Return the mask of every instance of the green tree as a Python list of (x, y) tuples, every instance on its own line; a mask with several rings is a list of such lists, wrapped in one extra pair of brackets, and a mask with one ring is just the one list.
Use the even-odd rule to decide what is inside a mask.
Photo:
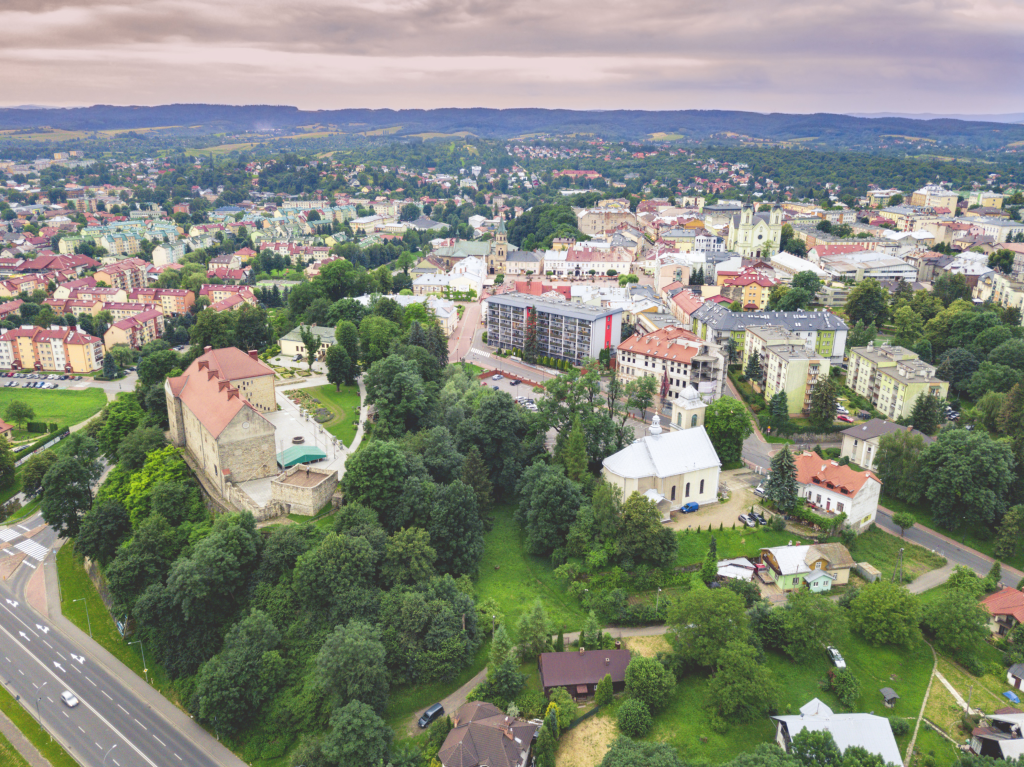
[(857, 591), (850, 605), (851, 626), (874, 645), (890, 644), (911, 648), (920, 637), (919, 625), (921, 617), (919, 604), (915, 596), (901, 585), (887, 581), (877, 581), (863, 587)]
[(720, 397), (707, 407), (705, 415), (705, 428), (715, 450), (723, 465), (740, 461), (743, 441), (754, 432), (749, 413), (742, 403), (730, 397)]
[(742, 639), (731, 639), (724, 646), (719, 654), (715, 675), (708, 681), (708, 692), (719, 715), (730, 720), (749, 721), (767, 716), (776, 707), (781, 695), (780, 688), (769, 667), (759, 660), (757, 650)]
[(437, 552), (430, 544), (430, 536), (427, 531), (416, 527), (400, 529), (388, 538), (381, 572), (386, 582), (391, 585), (413, 585), (427, 581), (435, 575), (435, 565), (437, 558)]
[(784, 649), (791, 658), (798, 660), (811, 657), (816, 653), (820, 653), (823, 646), (835, 644), (846, 632), (846, 621), (845, 614), (839, 606), (825, 595), (801, 589), (790, 594), (784, 615), (784, 621), (786, 640)]
[(399, 325), (383, 317), (372, 315), (364, 318), (361, 322), (359, 328), (360, 359), (365, 369), (377, 361), (385, 358), (390, 353), (392, 345), (401, 338), (401, 329)]
[(960, 274), (943, 273), (933, 281), (932, 293), (941, 300), (944, 305), (948, 307), (956, 300), (970, 301), (972, 297), (972, 290), (965, 276)]
[(575, 719), (578, 708), (571, 695), (565, 687), (556, 687), (549, 695), (549, 699), (551, 703), (557, 706), (559, 731), (565, 731)]
[(866, 325), (863, 320), (856, 323), (853, 323), (849, 332), (846, 345), (846, 349), (866, 347), (868, 343), (873, 342), (878, 334), (874, 322)]
[(900, 528), (902, 538), (905, 534), (905, 531), (915, 526), (916, 522), (916, 519), (912, 513), (906, 512), (897, 512), (892, 515), (892, 520), (895, 525)]
[(644, 741), (636, 741), (628, 737), (619, 737), (613, 743), (598, 767), (683, 767), (676, 749), (668, 743)]
[(931, 504), (935, 521), (947, 530), (957, 530), (989, 525), (1005, 512), (1014, 465), (1011, 447), (1003, 441), (992, 440), (987, 434), (976, 431), (970, 432), (963, 429), (941, 430), (936, 440), (925, 449), (922, 456), (922, 476), (926, 487), (925, 496)]
[(909, 347), (913, 346), (924, 333), (924, 319), (909, 306), (903, 306), (895, 311), (893, 318), (896, 331), (895, 343), (902, 346)]
[(58, 459), (58, 451), (52, 450), (39, 451), (34, 454), (22, 465), (21, 470), (23, 491), (27, 497), (33, 496), (41, 491), (43, 478), (48, 470)]
[(591, 479), (588, 469), (588, 460), (585, 443), (584, 431), (578, 414), (574, 417), (573, 424), (564, 447), (559, 457), (568, 478), (582, 486), (588, 484)]
[(360, 349), (358, 329), (354, 322), (347, 320), (343, 320), (338, 323), (335, 332), (335, 336), (338, 343), (347, 353), (352, 363), (358, 367), (358, 362)]
[(922, 474), (922, 461), (925, 444), (923, 437), (905, 429), (881, 436), (874, 463), (875, 470), (888, 494), (911, 503), (916, 503), (920, 498), (924, 490)]
[(563, 545), (584, 498), (581, 488), (566, 476), (561, 466), (551, 466), (541, 462), (535, 462), (523, 472), (518, 488), (520, 500), (515, 516), (517, 521), (525, 531), (527, 551), (533, 554), (546, 554)]
[(421, 420), (426, 416), (433, 401), (432, 390), (427, 388), (416, 363), (408, 359), (393, 354), (372, 364), (364, 377), (367, 402), (375, 405), (377, 409), (377, 420), (374, 433), (383, 437), (398, 437), (411, 430), (417, 430)]
[(830, 375), (823, 375), (818, 377), (811, 390), (808, 415), (812, 426), (822, 432), (828, 431), (835, 421), (836, 407), (838, 400), (836, 385)]
[(658, 388), (657, 379), (649, 375), (643, 375), (627, 383), (625, 390), (627, 401), (627, 408), (641, 411), (642, 421), (646, 423), (646, 412), (653, 404), (655, 394)]
[(632, 561), (649, 561), (658, 566), (667, 566), (675, 561), (678, 542), (674, 531), (663, 526), (661, 516), (652, 500), (637, 492), (633, 492), (623, 505), (620, 520), (619, 533), (616, 539), (619, 555)]
[(850, 293), (845, 307), (847, 316), (851, 322), (878, 323), (884, 323), (888, 317), (889, 294), (876, 279), (866, 279), (856, 285)]
[(526, 329), (523, 344), (523, 360), (528, 363), (532, 364), (536, 362), (537, 358), (538, 342), (537, 319), (537, 313), (535, 308), (527, 308)]
[(765, 484), (765, 498), (775, 503), (780, 511), (786, 513), (795, 507), (799, 494), (799, 489), (796, 479), (796, 473), (795, 460), (787, 445), (772, 458), (770, 464), (771, 470)]
[(676, 682), (675, 676), (656, 659), (634, 654), (627, 666), (625, 673), (625, 689), (627, 696), (643, 702), (651, 712), (657, 712), (667, 704)]
[(935, 433), (944, 420), (944, 410), (941, 400), (936, 396), (922, 393), (916, 399), (910, 415), (911, 424), (916, 429), (930, 436)]
[(595, 702), (597, 706), (604, 706), (613, 703), (613, 683), (610, 674), (606, 674), (597, 685), (595, 696)]
[(482, 511), (489, 509), (492, 501), (492, 487), (488, 470), (481, 457), (479, 449), (474, 445), (467, 451), (462, 467), (461, 480), (472, 488), (476, 494), (478, 507)]
[(759, 353), (750, 353), (744, 369), (744, 373), (750, 380), (760, 382), (764, 379), (764, 372), (761, 365)]
[(994, 554), (1001, 559), (1006, 560), (1015, 558), (1019, 545), (1019, 541), (1024, 529), (1024, 506), (1016, 505), (1008, 509), (998, 527), (994, 549)]
[(748, 624), (745, 605), (743, 599), (728, 589), (711, 590), (704, 588), (692, 588), (670, 607), (668, 616), (669, 632), (668, 638), (675, 654), (685, 666), (715, 667), (721, 650), (731, 638), (745, 638)]
[(620, 732), (632, 738), (642, 738), (649, 732), (653, 724), (653, 720), (648, 706), (641, 699), (631, 698), (621, 704), (616, 715), (616, 723)]
[(377, 767), (385, 763), (393, 735), (393, 731), (374, 711), (371, 707), (357, 700), (353, 700), (345, 706), (336, 710), (331, 714), (329, 729), (322, 742), (323, 754), (335, 764), (356, 767)]
[(9, 422), (17, 424), (23, 429), (26, 423), (35, 418), (35, 412), (33, 408), (26, 403), (19, 400), (13, 400), (7, 407), (4, 414), (4, 418)]
[(97, 441), (104, 455), (112, 461), (117, 459), (118, 450), (123, 440), (136, 430), (140, 425), (144, 417), (144, 413), (134, 393), (125, 393), (120, 395), (106, 407), (106, 415), (97, 437)]
[(784, 434), (788, 431), (790, 424), (788, 402), (788, 396), (784, 390), (780, 390), (778, 393), (772, 396), (768, 404), (769, 416), (769, 424), (775, 434)]
[(537, 599), (527, 612), (523, 613), (517, 625), (517, 635), (519, 639), (520, 655), (525, 661), (531, 661), (542, 653), (549, 651), (551, 634), (549, 622), (541, 601)]
[(979, 366), (979, 362), (971, 352), (962, 348), (955, 348), (946, 352), (940, 357), (936, 372), (939, 377), (949, 382), (951, 388), (961, 392), (966, 392), (967, 388)]
[(473, 488), (457, 480), (449, 484), (439, 486), (434, 494), (434, 503), (427, 526), (431, 541), (444, 541), (444, 546), (439, 548), (436, 568), (443, 573), (449, 573), (455, 577), (475, 574), (484, 551), (483, 527)]
[(329, 347), (325, 356), (325, 361), (328, 381), (336, 386), (336, 391), (340, 391), (340, 385), (352, 386), (355, 382), (357, 372), (356, 368), (344, 347), (338, 343)]
[(861, 690), (861, 686), (859, 681), (849, 668), (830, 671), (830, 677), (829, 688), (836, 694), (840, 701), (844, 706), (852, 708), (860, 696)]
[(96, 456), (83, 462), (71, 455), (62, 455), (48, 470), (42, 481), (42, 499), (40, 505), (43, 518), (61, 537), (76, 537), (79, 533), (82, 514), (92, 507), (93, 497), (92, 486), (99, 479), (102, 469)]
[(121, 503), (113, 499), (102, 499), (96, 501), (91, 509), (82, 518), (79, 532), (75, 540), (75, 551), (96, 561), (105, 567), (115, 556), (121, 543), (131, 535), (132, 530), (128, 514)]
[(321, 342), (319, 336), (313, 332), (309, 326), (299, 326), (300, 335), (305, 351), (305, 355), (309, 371), (311, 372), (313, 362), (315, 362), (320, 348)]
[(353, 619), (345, 626), (338, 625), (322, 644), (316, 660), (317, 679), (334, 707), (341, 707), (356, 699), (369, 706), (377, 713), (382, 713), (386, 707), (389, 685), (385, 648), (381, 642), (379, 629), (367, 623)]
[(117, 378), (118, 374), (118, 367), (113, 355), (108, 353), (104, 356), (102, 368), (103, 377), (109, 380)]
[(955, 565), (945, 584), (947, 589), (963, 591), (975, 598), (979, 597), (983, 590), (982, 581), (971, 567), (963, 565)]
[(989, 635), (988, 623), (989, 615), (985, 609), (970, 592), (959, 589), (946, 589), (940, 599), (930, 604), (924, 611), (923, 625), (935, 638), (937, 645), (957, 658), (962, 658), (972, 655), (976, 647), (985, 642)]

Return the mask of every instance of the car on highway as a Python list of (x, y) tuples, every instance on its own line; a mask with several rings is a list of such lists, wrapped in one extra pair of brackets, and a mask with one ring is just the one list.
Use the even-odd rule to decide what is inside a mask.
[(757, 523), (747, 515), (742, 514), (738, 516), (738, 521), (747, 526), (748, 527), (756, 527)]
[(834, 666), (839, 669), (846, 669), (846, 663), (840, 652), (834, 646), (828, 646), (826, 649), (827, 655)]
[(61, 694), (61, 698), (66, 705), (70, 708), (76, 707), (79, 703), (78, 699), (76, 698), (74, 694), (69, 691), (65, 691)]
[(853, 419), (849, 415), (839, 414), (836, 416), (837, 420), (847, 423), (854, 423)]
[(699, 508), (699, 504), (696, 502), (689, 502), (680, 507), (680, 512), (686, 514), (696, 512)]
[(443, 705), (439, 703), (429, 706), (418, 721), (418, 726), (422, 729), (426, 728), (445, 713)]

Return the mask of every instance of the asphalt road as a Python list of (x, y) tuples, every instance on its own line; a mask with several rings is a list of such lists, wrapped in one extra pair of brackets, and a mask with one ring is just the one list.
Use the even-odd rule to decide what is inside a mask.
[[(41, 567), (49, 568), (48, 579), (55, 573), (54, 552), (47, 551), (43, 562), (28, 555), (9, 580), (0, 584), (0, 680), (83, 767), (167, 767), (173, 765), (203, 767), (242, 766), (241, 762), (151, 688), (120, 663), (108, 656), (87, 638), (80, 642), (60, 627), (61, 619), (50, 621), (28, 605), (24, 594), (30, 577)], [(57, 542), (56, 534), (49, 527), (30, 540), (48, 550)], [(81, 703), (70, 709), (59, 698), (63, 691), (71, 691)], [(11, 527), (10, 531), (30, 529), (41, 522), (38, 516)], [(92, 616), (93, 620), (108, 620), (106, 615)], [(12, 539), (12, 546), (23, 539)]]

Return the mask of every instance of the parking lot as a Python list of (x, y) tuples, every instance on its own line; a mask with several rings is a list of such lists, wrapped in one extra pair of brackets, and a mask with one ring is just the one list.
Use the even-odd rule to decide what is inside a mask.
[[(507, 393), (515, 400), (521, 397), (529, 398), (535, 403), (544, 395), (536, 392), (533, 383), (491, 371), (480, 378), (481, 384), (490, 387), (495, 390)], [(536, 404), (532, 405), (523, 405), (529, 409), (536, 409)]]
[(93, 380), (70, 374), (24, 373), (0, 373), (0, 387), (11, 388), (55, 389), (64, 388), (80, 388), (85, 385)]

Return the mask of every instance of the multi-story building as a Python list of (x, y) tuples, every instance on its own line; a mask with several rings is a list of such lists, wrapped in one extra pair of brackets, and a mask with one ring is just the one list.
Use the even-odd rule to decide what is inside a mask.
[(594, 209), (584, 209), (577, 212), (577, 228), (586, 235), (593, 237), (611, 232), (623, 224), (637, 225), (636, 215), (627, 208), (596, 208)]
[(745, 272), (733, 277), (726, 278), (722, 285), (721, 294), (733, 301), (739, 301), (744, 310), (754, 309), (764, 310), (769, 302), (771, 291), (780, 284), (780, 281), (754, 270), (745, 270)]
[(161, 266), (178, 263), (182, 259), (185, 254), (185, 243), (181, 240), (172, 242), (160, 244), (153, 249), (152, 254), (154, 266)]
[(966, 200), (969, 206), (977, 205), (982, 207), (993, 208), (1002, 208), (1003, 202), (1003, 194), (990, 191), (978, 190), (967, 195)]
[(132, 316), (114, 322), (104, 335), (104, 345), (107, 350), (117, 344), (124, 344), (138, 350), (147, 343), (157, 339), (162, 335), (164, 326), (163, 315), (158, 309), (147, 309)]
[(59, 326), (52, 326), (48, 329), (28, 325), (6, 331), (0, 337), (0, 368), (46, 370), (80, 374), (92, 372), (101, 369), (104, 354), (102, 340), (97, 337)]
[(703, 424), (703, 406), (698, 398), (695, 405), (687, 390), (714, 398), (722, 391), (726, 367), (726, 362), (719, 349), (686, 330), (671, 326), (642, 335), (634, 335), (618, 345), (617, 368), (623, 381), (629, 381), (648, 375), (657, 379), (665, 412), (680, 429)]
[(488, 344), (503, 350), (522, 350), (528, 333), (528, 324), (536, 322), (537, 354), (567, 361), (578, 366), (585, 358), (597, 358), (603, 349), (614, 350), (621, 335), (622, 308), (595, 307), (518, 293), (508, 293), (487, 298), (486, 318), (488, 331)]
[(211, 285), (207, 284), (200, 287), (200, 298), (206, 297), (211, 303), (211, 307), (218, 311), (229, 309), (234, 309), (243, 302), (255, 306), (259, 304), (251, 287), (243, 285)]
[(694, 334), (726, 349), (732, 339), (732, 345), (737, 351), (745, 348), (745, 333), (748, 328), (770, 326), (780, 326), (797, 336), (803, 344), (811, 340), (816, 352), (830, 359), (832, 364), (840, 364), (843, 360), (848, 327), (843, 320), (827, 311), (765, 312), (733, 312), (724, 306), (708, 300), (690, 314)]
[(811, 389), (821, 376), (829, 376), (830, 358), (814, 351), (812, 339), (799, 336), (780, 326), (750, 328), (746, 333), (743, 360), (744, 366), (753, 354), (757, 354), (764, 374), (764, 396), (767, 401), (782, 391), (787, 395), (788, 412), (792, 415), (809, 410)]
[(916, 207), (945, 208), (951, 213), (957, 211), (958, 197), (957, 193), (945, 189), (937, 185), (926, 185), (912, 194), (909, 205)]
[(943, 399), (947, 396), (949, 384), (936, 378), (936, 368), (918, 358), (917, 354), (902, 347), (885, 344), (876, 348), (872, 342), (868, 346), (850, 349), (849, 360), (848, 385), (858, 394), (869, 400), (873, 406), (891, 420), (898, 420), (909, 416), (917, 398), (923, 394), (933, 395)]
[(94, 276), (97, 282), (104, 282), (110, 287), (122, 289), (128, 292), (137, 289), (147, 287), (147, 276), (150, 266), (146, 261), (136, 258), (130, 258), (119, 262), (106, 265), (97, 270)]
[(742, 256), (759, 258), (766, 257), (778, 252), (781, 240), (782, 220), (782, 209), (776, 205), (769, 213), (755, 213), (753, 206), (744, 205), (739, 212), (734, 214), (731, 219), (725, 249), (737, 253)]
[(188, 311), (195, 304), (195, 296), (192, 291), (184, 289), (160, 288), (144, 288), (132, 292), (128, 297), (128, 302), (146, 304), (160, 309), (164, 315), (180, 315)]

